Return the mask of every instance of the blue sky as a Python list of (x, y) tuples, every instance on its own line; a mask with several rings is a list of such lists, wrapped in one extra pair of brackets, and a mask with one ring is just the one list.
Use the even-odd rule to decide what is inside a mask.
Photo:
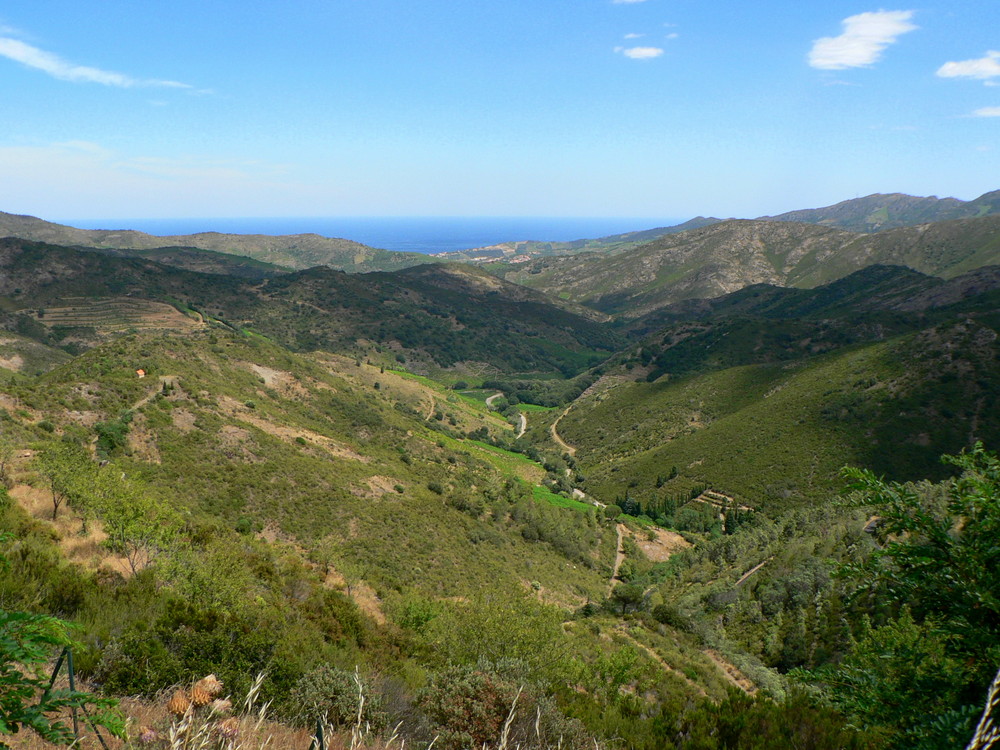
[(749, 217), (823, 205), (877, 191), (970, 198), (1000, 187), (1000, 7), (996, 0), (906, 3), (661, 0), (289, 0), (285, 2), (17, 0), (0, 7), (0, 210), (49, 218), (396, 215)]

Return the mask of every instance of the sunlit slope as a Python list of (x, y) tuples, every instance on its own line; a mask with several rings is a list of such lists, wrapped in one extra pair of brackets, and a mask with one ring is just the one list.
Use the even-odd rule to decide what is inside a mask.
[(810, 288), (836, 280), (862, 268), (878, 264), (904, 266), (928, 274), (948, 278), (1000, 261), (1000, 217), (994, 215), (904, 228), (873, 234), (858, 234), (834, 228), (800, 223), (768, 221), (725, 221), (703, 228), (664, 237), (620, 254), (591, 253), (530, 261), (506, 273), (506, 278), (626, 319), (638, 318), (665, 305), (689, 299), (717, 297), (756, 284)]
[(310, 556), (355, 579), (363, 579), (383, 595), (410, 589), (435, 596), (459, 596), (487, 585), (525, 586), (537, 580), (553, 600), (573, 605), (605, 589), (615, 537), (585, 513), (535, 502), (531, 488), (464, 436), (484, 428), (501, 436), (511, 427), (459, 397), (346, 358), (308, 359), (288, 352), (258, 337), (218, 332), (185, 335), (129, 336), (94, 349), (34, 381), (6, 388), (7, 397), (19, 404), (24, 414), (11, 417), (27, 425), (46, 420), (55, 432), (91, 442), (99, 432), (96, 425), (120, 424), (124, 439), (110, 447), (111, 455), (200, 524), (251, 527), (301, 546)]
[[(706, 484), (763, 506), (793, 498), (822, 498), (839, 489), (838, 470), (845, 465), (862, 465), (901, 480), (943, 473), (936, 458), (943, 453), (957, 452), (977, 438), (992, 444), (1000, 440), (997, 399), (1000, 392), (997, 334), (994, 329), (972, 321), (950, 324), (884, 342), (850, 347), (822, 356), (785, 363), (735, 367), (679, 379), (663, 378), (653, 383), (628, 381), (575, 402), (558, 424), (559, 435), (574, 448), (591, 493), (609, 502), (628, 493), (638, 497), (687, 492), (690, 487)], [(666, 476), (677, 466), (678, 477), (656, 488), (657, 478)]]

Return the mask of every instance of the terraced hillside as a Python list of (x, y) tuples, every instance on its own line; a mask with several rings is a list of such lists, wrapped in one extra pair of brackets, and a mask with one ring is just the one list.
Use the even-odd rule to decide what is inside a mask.
[(351, 274), (320, 268), (256, 280), (187, 271), (144, 260), (117, 257), (8, 238), (0, 241), (0, 296), (10, 318), (9, 327), (24, 326), (25, 311), (66, 307), (68, 300), (122, 298), (168, 304), (232, 327), (249, 327), (297, 350), (327, 350), (379, 357), (386, 363), (409, 361), (423, 368), (561, 373), (573, 374), (600, 361), (621, 344), (621, 338), (589, 313), (585, 316), (534, 291), (499, 280), (480, 269), (430, 265), (393, 273)]
[(63, 306), (21, 310), (48, 327), (81, 328), (93, 329), (99, 336), (108, 336), (131, 331), (165, 330), (174, 331), (191, 331), (204, 326), (204, 322), (196, 315), (186, 315), (170, 305), (149, 300), (121, 297), (117, 298), (63, 298)]

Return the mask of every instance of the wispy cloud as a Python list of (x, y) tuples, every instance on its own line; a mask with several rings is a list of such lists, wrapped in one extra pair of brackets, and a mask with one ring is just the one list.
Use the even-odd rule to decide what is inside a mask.
[(641, 38), (647, 35), (639, 33), (629, 33), (624, 36), (624, 39), (628, 40), (632, 40)]
[(989, 51), (981, 58), (962, 61), (947, 62), (937, 70), (937, 76), (945, 78), (966, 78), (987, 81), (994, 78), (1000, 77), (1000, 51)]
[[(171, 157), (123, 154), (94, 142), (78, 140), (50, 144), (10, 145), (0, 142), (0, 204), (8, 211), (38, 215), (86, 216), (127, 215), (239, 215), (238, 211), (255, 211), (263, 215), (275, 205), (292, 206), (305, 205), (324, 188), (320, 183), (303, 182), (295, 166), (243, 159), (237, 160), (202, 154)], [(317, 200), (310, 210), (320, 210), (321, 201)]]
[(995, 106), (991, 107), (986, 107), (978, 109), (973, 112), (973, 116), (978, 117), (1000, 117), (1000, 106)]
[(886, 47), (892, 44), (902, 35), (919, 28), (910, 22), (914, 11), (880, 11), (852, 15), (842, 21), (843, 33), (836, 37), (825, 37), (815, 41), (808, 57), (809, 65), (817, 69), (834, 70), (868, 66), (878, 61)]
[(171, 80), (139, 79), (120, 73), (87, 66), (76, 65), (63, 59), (56, 55), (9, 36), (0, 36), (0, 55), (31, 68), (44, 72), (57, 79), (71, 82), (92, 83), (123, 88), (140, 87), (156, 87), (186, 89), (194, 88), (187, 84)]
[(615, 52), (619, 53), (631, 59), (640, 60), (647, 60), (656, 58), (664, 54), (664, 49), (656, 47), (632, 47), (628, 48), (620, 47), (616, 47)]

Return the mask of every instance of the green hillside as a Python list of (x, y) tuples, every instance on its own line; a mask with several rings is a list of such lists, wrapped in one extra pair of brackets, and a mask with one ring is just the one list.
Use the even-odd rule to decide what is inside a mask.
[[(981, 448), (1000, 444), (1000, 271), (992, 265), (994, 216), (866, 236), (790, 222), (724, 222), (613, 255), (547, 259), (541, 275), (572, 299), (559, 301), (470, 265), (428, 264), (391, 272), (352, 274), (321, 267), (281, 274), (183, 253), (164, 262), (9, 238), (0, 244), (0, 468), (0, 597), (5, 611), (51, 614), (76, 624), (78, 674), (106, 696), (139, 696), (121, 704), (167, 736), (166, 696), (214, 672), (239, 701), (262, 671), (276, 735), (295, 747), (324, 715), (334, 743), (360, 750), (407, 746), (561, 748), (949, 748), (967, 742), (997, 665), (996, 516), (1000, 463)], [(771, 280), (705, 299), (684, 295), (728, 286), (741, 269)], [(844, 466), (851, 466), (859, 494), (846, 495)], [(676, 276), (665, 258), (686, 263)]]
[[(844, 465), (862, 465), (901, 481), (941, 473), (935, 459), (943, 453), (957, 452), (977, 438), (993, 445), (1000, 440), (1000, 424), (994, 419), (1000, 374), (996, 364), (996, 330), (981, 324), (963, 321), (873, 344), (850, 346), (826, 355), (780, 363), (731, 367), (714, 372), (647, 383), (625, 382), (605, 392), (577, 401), (559, 423), (559, 435), (577, 450), (577, 462), (587, 477), (586, 490), (608, 502), (627, 493), (640, 497), (668, 494), (676, 486), (708, 485), (749, 500), (756, 507), (791, 497), (816, 499), (831, 495), (839, 485), (838, 471)], [(669, 473), (673, 466), (680, 472), (673, 485), (655, 488), (656, 479)]]
[(173, 236), (155, 236), (132, 230), (85, 230), (49, 222), (33, 217), (0, 212), (0, 237), (13, 237), (59, 245), (123, 251), (169, 251), (176, 258), (175, 248), (191, 248), (233, 255), (288, 269), (299, 270), (318, 265), (355, 272), (399, 269), (426, 262), (428, 258), (423, 254), (395, 252), (370, 247), (348, 239), (329, 238), (314, 234), (288, 235), (284, 236), (227, 234), (212, 232)]
[(296, 350), (348, 351), (359, 356), (376, 357), (387, 364), (412, 361), (412, 367), (573, 374), (600, 361), (621, 344), (621, 338), (605, 325), (552, 303), (542, 294), (502, 281), (478, 269), (431, 265), (402, 272), (359, 275), (319, 268), (256, 280), (187, 271), (137, 259), (122, 258), (14, 239), (0, 240), (0, 295), (11, 314), (46, 324), (45, 309), (71, 306), (79, 299), (128, 298), (173, 306), (202, 324), (218, 321), (232, 328), (248, 327)]
[(677, 235), (665, 237), (611, 257), (599, 253), (535, 260), (506, 271), (503, 277), (626, 319), (639, 317), (665, 305), (689, 299), (713, 298), (755, 284), (810, 288), (841, 278), (859, 269), (878, 264), (905, 266), (926, 274), (949, 278), (1000, 261), (1000, 216), (986, 216), (863, 235), (800, 223), (764, 221), (728, 221)]
[[(321, 667), (391, 677), (390, 684), (374, 683), (411, 703), (433, 685), (455, 679), (448, 664), (482, 671), (498, 684), (522, 686), (533, 723), (537, 699), (553, 745), (594, 746), (588, 737), (621, 738), (632, 747), (653, 747), (675, 734), (674, 723), (706, 702), (725, 700), (729, 679), (696, 635), (643, 619), (623, 618), (608, 595), (619, 535), (624, 533), (633, 570), (649, 569), (644, 532), (617, 525), (592, 505), (575, 501), (532, 482), (553, 480), (553, 471), (491, 443), (510, 444), (510, 426), (453, 391), (331, 354), (304, 358), (254, 335), (208, 329), (184, 334), (131, 334), (100, 345), (43, 375), (0, 386), (5, 491), (0, 492), (0, 527), (16, 540), (3, 548), (12, 564), (0, 570), (0, 592), (7, 606), (45, 611), (77, 622), (83, 647), (77, 652), (77, 671), (111, 694), (150, 695), (213, 671), (239, 695), (259, 670), (268, 671), (263, 693), (276, 717), (291, 723), (300, 715), (295, 695)], [(429, 742), (433, 713), (414, 707), (406, 710), (407, 736)]]
[(759, 217), (765, 220), (799, 222), (832, 226), (859, 232), (874, 232), (903, 227), (964, 218), (972, 218), (1000, 212), (1000, 191), (992, 191), (970, 201), (963, 201), (953, 198), (919, 197), (902, 194), (875, 194), (845, 201), (823, 208), (798, 210), (771, 217)]

